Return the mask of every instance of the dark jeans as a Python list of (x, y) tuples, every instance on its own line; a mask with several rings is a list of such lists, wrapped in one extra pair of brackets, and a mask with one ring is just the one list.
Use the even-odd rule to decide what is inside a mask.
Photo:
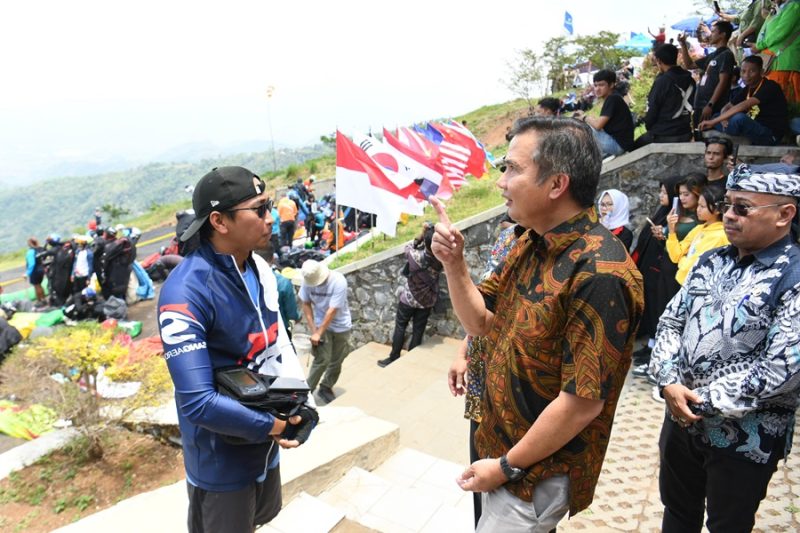
[(290, 221), (280, 222), (281, 238), (281, 246), (288, 246), (291, 248), (295, 231), (295, 221)]
[(705, 445), (666, 417), (662, 430), (659, 444), (661, 462), (659, 480), (661, 499), (665, 507), (662, 528), (663, 533), (678, 532), (682, 533), (701, 532), (705, 507), (708, 515), (707, 526), (711, 533), (723, 533), (750, 532), (754, 525), (755, 515), (761, 500), (765, 497), (769, 480), (777, 468), (777, 463), (783, 454), (783, 444), (779, 443), (766, 465), (737, 458)]
[(412, 334), (408, 349), (411, 350), (422, 343), (423, 336), (431, 310), (431, 308), (415, 308), (398, 301), (395, 326), (392, 343), (392, 349), (389, 358), (394, 359), (399, 358), (405, 339), (405, 331), (409, 323), (413, 318), (412, 329)]
[(649, 132), (646, 132), (634, 141), (634, 150), (652, 143), (671, 143), (688, 142), (692, 140), (692, 136), (691, 132), (684, 135), (669, 136), (659, 135), (655, 135)]

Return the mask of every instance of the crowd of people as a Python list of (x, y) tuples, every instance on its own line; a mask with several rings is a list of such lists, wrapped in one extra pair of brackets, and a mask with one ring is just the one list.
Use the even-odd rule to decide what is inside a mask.
[[(136, 248), (141, 232), (136, 228), (129, 228), (122, 225), (103, 227), (95, 224), (84, 234), (75, 234), (69, 239), (62, 239), (60, 235), (53, 233), (47, 236), (42, 247), (36, 237), (30, 237), (25, 258), (27, 279), (34, 288), (36, 297), (35, 308), (40, 309), (63, 307), (71, 301), (114, 297), (126, 300), (137, 254)], [(47, 295), (42, 285), (46, 278), (48, 289)]]
[[(645, 60), (645, 65), (654, 65), (658, 73), (648, 94), (646, 111), (642, 117), (633, 116), (630, 109), (629, 79), (632, 73), (628, 63), (615, 70), (602, 69), (593, 74), (593, 86), (577, 101), (564, 102), (551, 97), (540, 100), (535, 112), (545, 115), (573, 112), (572, 116), (589, 123), (604, 157), (615, 156), (654, 143), (701, 141), (708, 136), (725, 136), (754, 145), (800, 144), (800, 117), (789, 118), (789, 110), (800, 105), (800, 4), (797, 0), (754, 0), (739, 14), (720, 13), (710, 27), (703, 25), (697, 31), (697, 45), (690, 48), (687, 33), (678, 35), (678, 46), (666, 40), (663, 26), (654, 37), (654, 48)], [(596, 100), (603, 102), (599, 117), (586, 113)], [(636, 124), (643, 124), (647, 130), (634, 140)]]

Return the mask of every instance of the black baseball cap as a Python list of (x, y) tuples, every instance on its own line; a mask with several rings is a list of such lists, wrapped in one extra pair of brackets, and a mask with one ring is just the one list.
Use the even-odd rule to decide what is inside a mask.
[(262, 194), (266, 190), (266, 186), (259, 176), (242, 167), (234, 166), (218, 167), (213, 169), (199, 180), (194, 189), (192, 201), (196, 218), (180, 237), (180, 241), (185, 241), (192, 237), (205, 222), (213, 211), (223, 212), (246, 200)]

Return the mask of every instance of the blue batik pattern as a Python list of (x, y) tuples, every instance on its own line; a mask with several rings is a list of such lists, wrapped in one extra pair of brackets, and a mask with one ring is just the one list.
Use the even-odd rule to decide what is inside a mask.
[(800, 393), (800, 250), (788, 237), (759, 252), (741, 259), (733, 246), (713, 250), (703, 255), (688, 276), (683, 287), (668, 305), (659, 323), (650, 369), (661, 388), (671, 384), (683, 384), (702, 397), (702, 403), (694, 406), (703, 419), (687, 429), (705, 443), (758, 463), (766, 463), (776, 444), (786, 443), (785, 452), (789, 450)]

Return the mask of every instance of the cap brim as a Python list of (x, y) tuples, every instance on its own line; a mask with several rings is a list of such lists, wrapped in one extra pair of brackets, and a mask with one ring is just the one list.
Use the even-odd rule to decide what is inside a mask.
[(202, 226), (205, 222), (209, 216), (204, 217), (196, 218), (184, 232), (179, 239), (181, 242), (185, 242), (195, 234)]

